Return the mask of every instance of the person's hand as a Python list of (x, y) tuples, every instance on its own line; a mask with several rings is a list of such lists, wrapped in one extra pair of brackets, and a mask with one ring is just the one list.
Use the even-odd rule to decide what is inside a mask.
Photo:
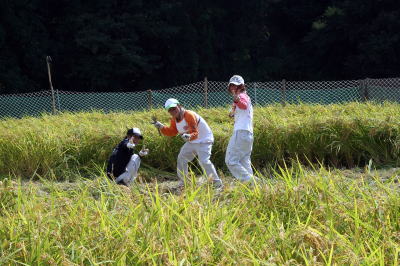
[(181, 134), (182, 139), (187, 142), (188, 141), (189, 141), (191, 136), (189, 135), (191, 134), (185, 133), (183, 134)]
[(229, 117), (232, 118), (234, 117), (235, 113), (236, 106), (235, 108), (234, 104), (231, 108), (231, 109), (229, 113)]
[(147, 156), (149, 152), (149, 149), (141, 149), (143, 150), (139, 151), (139, 156), (142, 157)]
[(128, 142), (126, 146), (131, 149), (133, 149), (135, 146), (135, 144), (131, 142)]
[(160, 129), (164, 127), (164, 126), (161, 122), (157, 121), (156, 121), (152, 124), (158, 129)]
[(234, 103), (239, 102), (240, 98), (238, 94), (234, 94), (233, 97), (233, 101), (236, 102)]

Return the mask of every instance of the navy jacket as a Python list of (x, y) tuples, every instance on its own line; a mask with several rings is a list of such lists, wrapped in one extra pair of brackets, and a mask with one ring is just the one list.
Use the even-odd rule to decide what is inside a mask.
[(116, 178), (120, 175), (126, 171), (126, 167), (130, 160), (134, 152), (134, 149), (126, 147), (129, 142), (128, 138), (126, 138), (123, 140), (114, 148), (112, 153), (108, 161), (107, 170), (107, 174), (111, 179), (112, 177), (108, 173), (112, 173), (114, 178)]

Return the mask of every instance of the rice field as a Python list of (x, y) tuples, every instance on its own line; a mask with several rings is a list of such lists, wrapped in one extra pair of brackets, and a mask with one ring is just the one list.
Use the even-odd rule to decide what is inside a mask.
[[(254, 125), (255, 138), (252, 161), (256, 170), (297, 159), (304, 164), (314, 163), (348, 168), (367, 165), (371, 159), (374, 165), (383, 166), (395, 166), (399, 164), (400, 144), (400, 105), (391, 103), (378, 104), (370, 103), (351, 103), (340, 105), (289, 105), (283, 108), (279, 105), (255, 108)], [(82, 170), (103, 164), (107, 159), (113, 148), (124, 136), (128, 127), (140, 127), (145, 137), (144, 143), (151, 151), (145, 163), (158, 169), (173, 172), (176, 165), (176, 157), (183, 142), (180, 138), (170, 138), (159, 136), (157, 130), (150, 124), (152, 115), (157, 116), (159, 120), (165, 123), (169, 123), (169, 114), (164, 110), (153, 110), (144, 112), (120, 113), (103, 113), (98, 111), (78, 113), (65, 113), (54, 116), (45, 114), (37, 118), (29, 117), (18, 119), (0, 119), (0, 175), (13, 174), (29, 178), (35, 175), (63, 177), (65, 169), (73, 170), (77, 169)], [(227, 116), (228, 108), (220, 108), (211, 109), (196, 109), (204, 117), (214, 132), (215, 139), (212, 160), (218, 169), (226, 170), (224, 163), (224, 155), (232, 130), (232, 120)]]
[[(107, 264), (224, 265), (228, 264), (307, 265), (398, 265), (400, 250), (400, 170), (398, 166), (400, 121), (398, 104), (351, 103), (343, 105), (314, 106), (310, 105), (255, 107), (255, 141), (252, 159), (258, 180), (254, 186), (243, 185), (232, 179), (223, 164), (223, 155), (233, 127), (226, 108), (197, 109), (214, 131), (216, 142), (213, 149), (213, 160), (226, 185), (223, 191), (215, 191), (200, 177), (195, 164), (190, 181), (182, 192), (171, 191), (176, 181), (174, 172), (177, 153), (183, 142), (180, 138), (160, 137), (150, 123), (152, 115), (157, 115), (162, 122), (167, 123), (169, 118), (165, 111), (118, 113), (86, 112), (0, 120), (0, 245), (0, 265), (25, 265), (48, 264), (55, 265)], [(144, 144), (152, 151), (142, 166), (138, 180), (130, 189), (110, 183), (104, 175), (104, 164), (112, 149), (123, 137), (127, 127), (140, 127), (145, 137)]]

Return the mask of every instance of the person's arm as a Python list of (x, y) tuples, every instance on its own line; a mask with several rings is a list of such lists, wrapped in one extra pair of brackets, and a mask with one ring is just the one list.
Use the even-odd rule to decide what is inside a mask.
[(190, 134), (190, 141), (196, 140), (198, 137), (199, 132), (198, 129), (198, 122), (194, 113), (190, 111), (186, 111), (184, 115), (184, 119), (186, 120), (187, 126), (187, 133)]
[(231, 107), (231, 109), (229, 115), (230, 118), (233, 118), (235, 114), (236, 107), (237, 106), (233, 103)]
[(172, 118), (171, 117), (170, 126), (165, 126), (160, 129), (160, 130), (163, 135), (170, 136), (175, 136), (179, 133), (178, 132), (176, 125), (176, 122), (174, 118)]
[(247, 109), (249, 103), (249, 99), (248, 95), (244, 93), (240, 93), (236, 99), (235, 99), (234, 103), (239, 109), (243, 109), (243, 110)]

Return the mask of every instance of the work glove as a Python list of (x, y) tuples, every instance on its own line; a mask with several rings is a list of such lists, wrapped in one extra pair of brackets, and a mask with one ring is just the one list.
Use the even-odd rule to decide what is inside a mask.
[(127, 142), (127, 146), (129, 149), (133, 149), (135, 146), (135, 144), (133, 142), (133, 138), (134, 137), (130, 138), (128, 144)]
[(160, 129), (164, 127), (164, 126), (161, 122), (157, 121), (156, 121), (152, 124), (158, 129)]
[(139, 151), (139, 156), (142, 157), (147, 156), (149, 152), (149, 149), (141, 149), (143, 150)]
[(181, 134), (182, 139), (187, 142), (188, 141), (190, 140), (191, 135), (187, 133), (183, 133), (185, 134)]

